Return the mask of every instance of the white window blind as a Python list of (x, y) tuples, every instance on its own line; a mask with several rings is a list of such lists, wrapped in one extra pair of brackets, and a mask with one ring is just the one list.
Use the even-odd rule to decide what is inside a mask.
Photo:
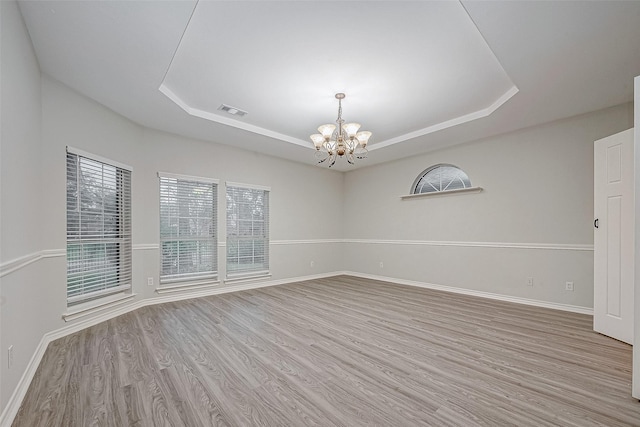
[(215, 182), (194, 177), (184, 177), (160, 173), (160, 230), (161, 252), (161, 269), (160, 280), (161, 284), (185, 280), (217, 277), (217, 234), (216, 230), (217, 208), (217, 186)]
[(464, 171), (455, 166), (446, 164), (439, 164), (429, 168), (420, 174), (414, 183), (412, 190), (412, 194), (419, 194), (435, 192), (439, 192), (462, 189), (471, 187), (470, 179)]
[(227, 253), (226, 262), (228, 278), (234, 277), (266, 274), (269, 270), (269, 190), (258, 187), (243, 186), (239, 184), (227, 184), (226, 191)]
[(87, 157), (83, 154), (77, 154), (67, 149), (67, 301), (70, 305), (131, 288), (132, 265), (131, 259), (131, 174), (129, 170)]

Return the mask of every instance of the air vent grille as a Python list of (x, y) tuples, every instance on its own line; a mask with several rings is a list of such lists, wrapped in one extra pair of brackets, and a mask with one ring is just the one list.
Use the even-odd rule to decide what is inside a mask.
[(232, 115), (238, 116), (240, 117), (244, 116), (249, 113), (247, 113), (247, 112), (235, 107), (230, 106), (225, 104), (221, 104), (221, 105), (218, 109), (218, 110), (226, 112)]

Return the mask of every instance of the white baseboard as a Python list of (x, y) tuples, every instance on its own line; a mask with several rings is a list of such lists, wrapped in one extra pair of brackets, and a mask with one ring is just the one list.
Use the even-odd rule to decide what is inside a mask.
[(496, 300), (559, 310), (582, 314), (593, 315), (593, 308), (544, 301), (492, 293), (488, 292), (448, 286), (388, 277), (347, 271), (342, 274), (358, 277), (388, 282), (398, 284), (437, 290)]
[(47, 339), (46, 336), (43, 336), (27, 365), (27, 366), (11, 396), (6, 406), (0, 415), (0, 427), (10, 427), (16, 415), (33, 378), (51, 340)]
[(344, 275), (383, 281), (398, 284), (437, 290), (491, 299), (535, 306), (585, 314), (593, 315), (592, 308), (569, 305), (529, 299), (447, 286), (347, 271), (337, 271), (328, 273), (275, 280), (245, 283), (233, 286), (222, 286), (193, 291), (186, 290), (182, 293), (173, 293), (124, 304), (106, 312), (47, 333), (43, 336), (6, 406), (0, 415), (0, 427), (10, 427), (17, 413), (40, 363), (50, 342), (110, 319), (146, 306), (213, 295), (247, 290)]

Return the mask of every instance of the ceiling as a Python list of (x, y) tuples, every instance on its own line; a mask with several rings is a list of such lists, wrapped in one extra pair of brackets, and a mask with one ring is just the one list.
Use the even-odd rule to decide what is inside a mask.
[[(313, 145), (308, 137), (321, 124), (335, 122), (338, 104), (333, 94), (344, 91), (343, 118), (362, 123), (362, 129), (372, 131), (369, 158), (351, 166), (339, 160), (333, 168), (343, 171), (397, 159), (615, 105), (633, 101), (633, 77), (640, 74), (640, 2), (390, 1), (20, 1), (20, 6), (43, 72), (139, 124), (160, 130), (268, 154), (314, 165)], [(222, 103), (249, 112), (241, 118), (219, 110)]]

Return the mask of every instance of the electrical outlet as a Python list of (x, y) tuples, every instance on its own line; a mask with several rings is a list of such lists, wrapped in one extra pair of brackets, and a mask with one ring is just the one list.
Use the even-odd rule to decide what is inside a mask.
[(380, 261), (379, 266), (381, 269), (384, 267), (383, 263), (384, 262)]
[(14, 359), (13, 352), (13, 345), (12, 345), (8, 347), (8, 353), (7, 357), (8, 361), (8, 367), (9, 369), (12, 368)]
[(534, 279), (532, 278), (534, 277), (527, 277), (526, 284), (528, 286), (533, 286)]
[(310, 267), (313, 268), (314, 266), (314, 261), (312, 261), (314, 260), (310, 261)]
[(567, 281), (565, 284), (565, 290), (568, 291), (574, 291), (574, 282)]
[(152, 286), (154, 285), (154, 281), (153, 277), (148, 277), (147, 280), (147, 284), (148, 286)]

